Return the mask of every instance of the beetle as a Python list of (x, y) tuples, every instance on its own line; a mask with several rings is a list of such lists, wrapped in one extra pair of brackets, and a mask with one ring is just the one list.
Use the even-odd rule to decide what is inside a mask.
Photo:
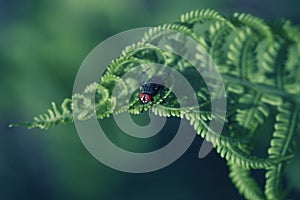
[(143, 105), (142, 112), (144, 111), (144, 105), (150, 102), (151, 102), (151, 106), (153, 105), (154, 99), (153, 97), (160, 93), (160, 99), (162, 99), (165, 104), (166, 102), (164, 98), (163, 98), (162, 94), (164, 87), (163, 85), (156, 83), (152, 83), (154, 82), (153, 80), (155, 79), (150, 79), (147, 83), (143, 84), (140, 92), (138, 98), (139, 96), (139, 99)]

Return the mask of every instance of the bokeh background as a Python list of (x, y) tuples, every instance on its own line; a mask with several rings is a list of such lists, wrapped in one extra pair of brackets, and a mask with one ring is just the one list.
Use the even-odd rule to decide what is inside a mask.
[[(8, 128), (8, 124), (12, 122), (22, 122), (32, 119), (36, 114), (44, 113), (52, 101), (59, 103), (66, 97), (70, 97), (72, 93), (73, 81), (80, 64), (86, 56), (96, 45), (110, 36), (132, 28), (153, 26), (178, 20), (179, 15), (193, 9), (204, 8), (214, 8), (226, 16), (234, 12), (248, 12), (266, 19), (270, 20), (282, 17), (290, 19), (295, 23), (300, 23), (300, 6), (297, 0), (282, 1), (262, 0), (184, 0), (175, 0), (171, 1), (163, 0), (88, 0), (84, 1), (74, 0), (0, 0), (0, 199), (100, 199), (146, 199), (184, 199), (188, 200), (201, 199), (242, 199), (228, 178), (228, 170), (225, 162), (213, 151), (202, 160), (197, 157), (202, 140), (198, 137), (190, 148), (178, 161), (163, 169), (155, 172), (144, 174), (129, 174), (110, 169), (93, 158), (83, 146), (72, 123), (55, 127), (47, 131), (37, 129), (29, 130), (22, 128)], [(290, 175), (292, 184), (292, 192), (295, 199), (299, 199), (300, 185), (299, 168), (295, 167)]]

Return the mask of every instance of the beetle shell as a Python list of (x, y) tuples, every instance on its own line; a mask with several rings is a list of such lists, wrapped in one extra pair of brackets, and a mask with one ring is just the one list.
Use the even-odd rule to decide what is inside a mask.
[(157, 83), (152, 83), (154, 82), (154, 78), (152, 79), (151, 79), (146, 83), (142, 85), (141, 91), (138, 97), (139, 97), (139, 99), (143, 105), (142, 111), (141, 111), (142, 113), (144, 109), (144, 105), (150, 102), (152, 102), (152, 106), (154, 101), (153, 97), (159, 92), (160, 92), (160, 97), (165, 103), (165, 101), (162, 97), (162, 91), (164, 88), (164, 86)]

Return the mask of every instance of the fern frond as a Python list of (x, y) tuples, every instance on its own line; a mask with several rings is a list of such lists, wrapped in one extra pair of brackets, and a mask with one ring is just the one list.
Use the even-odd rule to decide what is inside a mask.
[(218, 21), (226, 23), (227, 25), (233, 29), (234, 29), (234, 27), (231, 22), (227, 20), (223, 17), (217, 12), (213, 10), (209, 9), (202, 9), (204, 10), (199, 10), (191, 11), (185, 14), (181, 15), (180, 20), (181, 23), (184, 24), (188, 25), (190, 27), (197, 23), (202, 23), (205, 21)]
[[(276, 116), (276, 122), (274, 126), (274, 131), (273, 135), (268, 152), (270, 158), (279, 158), (287, 155), (288, 154), (292, 153), (291, 144), (297, 128), (299, 109), (291, 109), (292, 105), (286, 101), (284, 104), (278, 107), (278, 113)], [(285, 197), (283, 196), (284, 192), (282, 192), (282, 183), (281, 181), (286, 163), (278, 163), (266, 172), (266, 177), (265, 194), (268, 199), (284, 199)]]
[[(284, 77), (283, 70), (284, 61), (286, 60), (286, 55), (287, 47), (285, 46), (283, 41), (278, 39), (272, 44), (262, 56), (262, 57), (259, 63), (259, 67), (261, 67), (261, 73), (266, 75), (264, 76), (266, 77), (262, 83), (274, 86), (279, 89), (282, 89), (284, 85), (283, 80)], [(272, 76), (276, 77), (273, 79), (268, 79), (266, 78)]]
[(270, 45), (273, 43), (274, 39), (273, 34), (270, 27), (260, 18), (254, 16), (249, 14), (241, 13), (234, 13), (232, 17), (240, 23), (249, 27), (257, 32), (264, 37), (265, 37), (268, 42), (269, 46)]
[(253, 50), (255, 46), (254, 46), (257, 41), (256, 37), (252, 32), (250, 28), (246, 27), (247, 28), (236, 29), (233, 36), (233, 40), (230, 42), (229, 47), (227, 54), (227, 65), (231, 68), (227, 70), (229, 74), (236, 76), (238, 76), (242, 79), (247, 79), (249, 76), (249, 71), (256, 67), (255, 56), (254, 52)]
[(237, 147), (229, 145), (228, 146), (220, 145), (216, 145), (216, 149), (222, 158), (225, 158), (226, 160), (236, 164), (238, 166), (248, 170), (253, 169), (268, 169), (272, 168), (275, 164), (289, 160), (294, 157), (293, 156), (293, 155), (286, 156), (278, 158), (259, 158), (255, 156), (248, 154), (245, 153)]
[(231, 29), (223, 22), (215, 22), (211, 24), (209, 28), (208, 37), (209, 49), (207, 49), (208, 54), (212, 57), (213, 61), (217, 64), (222, 63), (223, 58), (224, 60), (224, 56), (223, 56), (225, 51), (224, 47), (225, 41), (226, 36), (229, 35)]
[(284, 88), (288, 93), (293, 94), (300, 94), (300, 86), (299, 88), (300, 82), (300, 58), (299, 53), (297, 50), (297, 49), (296, 45), (291, 45), (288, 50), (286, 62), (284, 64), (284, 69), (283, 73), (285, 74), (282, 81), (284, 82)]
[(294, 43), (296, 43), (298, 52), (300, 56), (300, 30), (299, 26), (296, 26), (291, 23), (292, 22), (288, 20), (284, 20), (283, 25), (282, 23), (282, 28), (288, 40), (289, 40)]
[[(134, 67), (139, 65), (146, 64), (147, 62), (143, 60), (135, 58), (131, 56), (127, 56), (128, 55), (124, 56), (120, 56), (122, 57), (115, 59), (117, 60), (113, 60), (111, 64), (107, 67), (107, 74), (113, 74), (116, 76), (120, 76)], [(135, 50), (137, 50), (136, 48)], [(131, 51), (133, 51), (132, 49)]]
[(177, 117), (184, 118), (190, 121), (191, 126), (193, 126), (198, 135), (199, 135), (203, 138), (206, 138), (206, 140), (213, 143), (214, 144), (220, 144), (224, 145), (229, 144), (236, 144), (241, 143), (244, 141), (242, 140), (237, 140), (233, 138), (217, 134), (212, 130), (208, 128), (210, 127), (206, 124), (212, 119), (212, 117), (209, 112), (198, 111), (193, 108), (194, 107), (184, 108), (174, 108), (164, 107), (157, 105), (152, 108), (152, 112), (157, 115), (163, 117), (168, 117), (172, 116)]
[[(194, 32), (185, 26), (177, 24), (164, 24), (164, 25), (152, 28), (147, 32), (146, 32), (144, 36), (141, 40), (142, 43), (148, 43), (152, 44), (152, 42), (158, 39), (163, 36), (166, 36), (168, 32), (171, 34), (174, 32), (170, 32), (169, 30), (173, 30), (184, 34), (196, 40), (197, 38), (197, 37)], [(176, 42), (175, 40), (174, 42)]]
[(244, 127), (244, 131), (247, 130), (248, 134), (254, 134), (257, 129), (259, 125), (263, 124), (266, 117), (268, 117), (269, 113), (269, 108), (262, 100), (263, 96), (259, 93), (256, 93), (253, 91), (247, 93), (240, 96), (238, 100), (238, 102), (241, 108), (237, 108), (235, 118), (236, 122), (242, 127)]
[(244, 168), (234, 164), (232, 162), (228, 162), (228, 167), (229, 165), (230, 172), (229, 176), (236, 187), (241, 194), (243, 194), (246, 199), (253, 200), (263, 200), (265, 199), (264, 195), (262, 191), (256, 182), (254, 178), (251, 177), (250, 170), (248, 170)]
[(39, 115), (40, 116), (34, 117), (34, 118), (33, 122), (28, 122), (24, 124), (12, 124), (8, 125), (11, 127), (16, 126), (25, 126), (30, 129), (33, 128), (38, 127), (38, 128), (46, 130), (60, 123), (66, 123), (70, 121), (73, 119), (71, 107), (71, 99), (65, 99), (60, 107), (56, 104), (57, 103), (52, 102), (52, 108), (48, 109), (47, 113)]

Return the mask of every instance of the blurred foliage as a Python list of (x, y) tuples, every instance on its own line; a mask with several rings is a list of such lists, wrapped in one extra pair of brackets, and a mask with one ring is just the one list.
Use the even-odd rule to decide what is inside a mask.
[[(268, 0), (264, 1), (235, 1), (208, 0), (164, 1), (128, 0), (124, 1), (110, 0), (99, 1), (95, 0), (82, 1), (74, 0), (49, 1), (45, 0), (15, 1), (1, 0), (0, 5), (0, 89), (1, 93), (0, 102), (1, 123), (0, 130), (0, 187), (0, 199), (148, 199), (237, 199), (241, 198), (227, 177), (228, 172), (224, 161), (218, 158), (214, 152), (204, 159), (200, 160), (196, 157), (202, 141), (196, 140), (184, 156), (167, 168), (148, 174), (127, 174), (115, 171), (101, 164), (89, 154), (81, 143), (73, 126), (69, 125), (52, 129), (45, 134), (42, 130), (8, 129), (7, 123), (17, 121), (25, 121), (49, 107), (49, 100), (60, 102), (65, 96), (71, 96), (73, 83), (78, 68), (85, 57), (98, 43), (113, 35), (125, 30), (132, 28), (157, 25), (173, 21), (182, 13), (197, 8), (213, 8), (225, 14), (235, 11), (246, 12), (269, 19), (285, 17), (299, 24), (299, 7), (296, 0), (277, 2)], [(294, 172), (288, 176), (300, 192), (299, 179)], [(292, 172), (298, 171), (296, 165), (291, 165)], [(218, 193), (210, 189), (218, 187)], [(295, 196), (300, 198), (296, 191)]]

